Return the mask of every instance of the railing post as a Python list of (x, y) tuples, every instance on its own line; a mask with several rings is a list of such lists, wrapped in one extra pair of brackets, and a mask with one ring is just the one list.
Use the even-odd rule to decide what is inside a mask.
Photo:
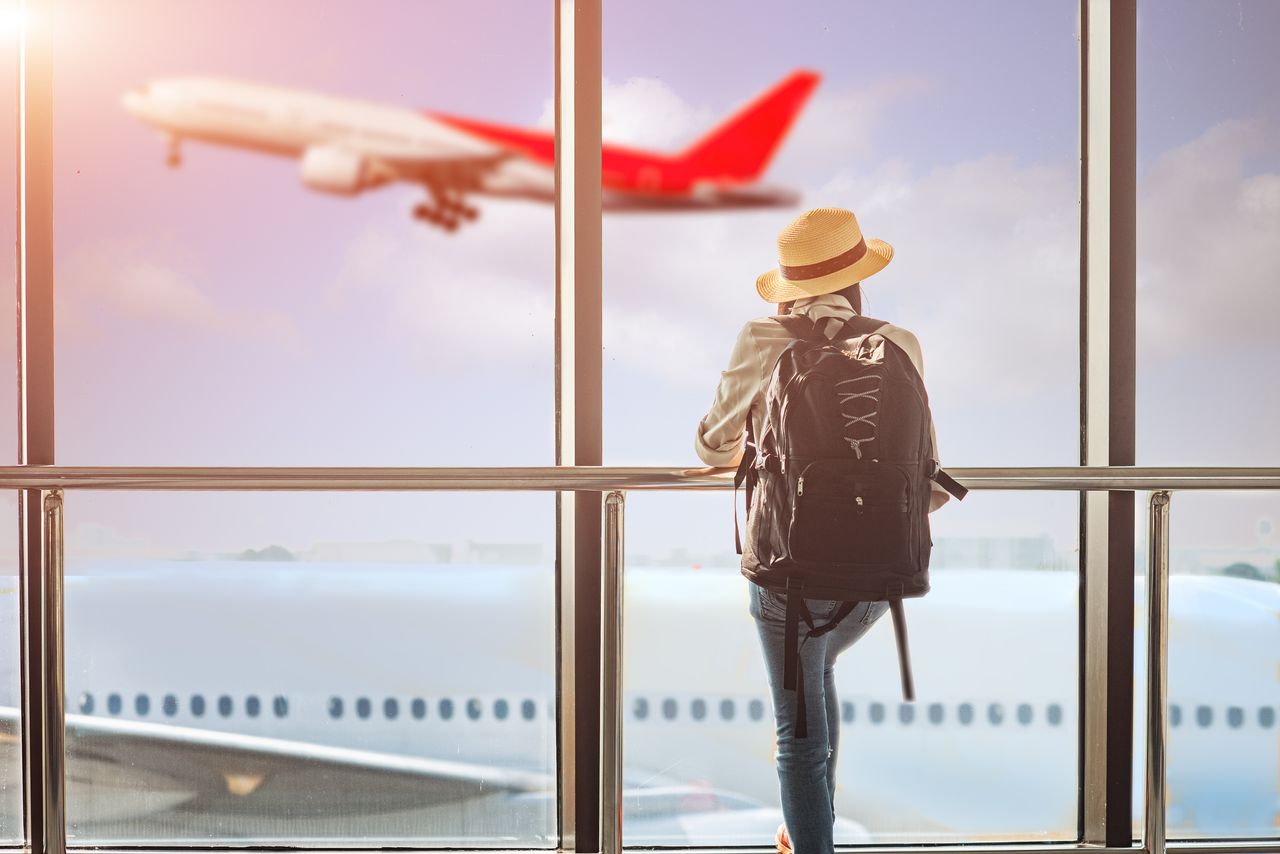
[(44, 798), (45, 854), (62, 854), (66, 851), (65, 762), (65, 719), (64, 568), (63, 494), (60, 489), (43, 492), (42, 501), (43, 515), (42, 534), (45, 598), (44, 646), (45, 684), (45, 757)]
[(1145, 815), (1144, 848), (1148, 854), (1166, 854), (1166, 739), (1167, 733), (1166, 708), (1169, 542), (1170, 492), (1157, 490), (1151, 494), (1149, 517), (1149, 557), (1147, 571), (1147, 684)]
[(608, 494), (605, 501), (605, 526), (601, 613), (602, 633), (601, 656), (602, 665), (601, 740), (601, 854), (620, 854), (622, 845), (623, 781), (623, 738), (622, 729), (623, 651), (622, 647), (624, 542), (624, 494), (618, 490)]

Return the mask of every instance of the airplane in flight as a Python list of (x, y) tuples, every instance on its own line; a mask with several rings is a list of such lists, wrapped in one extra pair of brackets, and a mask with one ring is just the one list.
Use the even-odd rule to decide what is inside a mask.
[[(550, 566), (206, 562), (107, 563), (75, 569), (66, 579), (67, 801), (73, 836), (81, 843), (312, 840), (453, 846), (556, 846), (554, 584)], [(876, 626), (837, 662), (841, 740), (837, 774), (837, 841), (842, 844), (1075, 839), (1078, 743), (1077, 574), (1062, 571), (938, 570), (931, 595), (910, 604), (918, 700), (902, 703), (890, 627)], [(780, 819), (769, 696), (743, 579), (733, 570), (644, 567), (627, 573), (624, 630), (624, 822), (627, 845), (769, 845)], [(1175, 575), (1170, 586), (1169, 836), (1273, 836), (1280, 805), (1276, 746), (1280, 725), (1280, 585), (1234, 578)], [(0, 829), (21, 827), (17, 769), (17, 660), (0, 656)], [(17, 591), (0, 595), (0, 637), (17, 642)], [(1135, 745), (1141, 745), (1143, 672), (1138, 667)], [(1134, 803), (1141, 805), (1142, 760), (1137, 756)]]
[[(186, 77), (154, 80), (123, 94), (124, 109), (162, 131), (167, 141), (169, 166), (180, 165), (182, 140), (191, 139), (298, 158), (305, 186), (347, 196), (399, 180), (423, 186), (429, 198), (414, 208), (415, 217), (451, 232), (480, 213), (467, 199), (478, 195), (554, 202), (554, 134), (545, 130), (529, 130), (471, 119), (222, 78)], [(815, 72), (798, 69), (768, 89), (682, 151), (662, 154), (605, 142), (602, 154), (603, 206), (609, 210), (701, 210), (794, 205), (799, 197), (794, 191), (760, 184), (759, 180), (821, 78)]]

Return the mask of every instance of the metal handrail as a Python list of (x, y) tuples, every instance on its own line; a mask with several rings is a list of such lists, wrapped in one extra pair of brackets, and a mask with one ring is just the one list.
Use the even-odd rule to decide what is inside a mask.
[[(410, 468), (372, 467), (88, 467), (35, 465), (0, 467), (0, 489), (263, 491), (606, 491), (620, 490), (731, 489), (733, 480), (730, 471), (692, 468), (591, 466), (504, 467), (432, 467)], [(955, 468), (947, 470), (969, 489), (1020, 490), (1181, 490), (1280, 489), (1280, 468), (1224, 467), (1187, 468), (1107, 466), (1081, 467), (1009, 467)]]
[[(62, 556), (64, 532), (61, 489), (87, 490), (492, 491), (571, 491), (610, 492), (604, 504), (601, 664), (601, 837), (603, 854), (621, 854), (622, 748), (621, 695), (624, 490), (634, 489), (731, 489), (731, 473), (721, 470), (624, 467), (424, 468), (204, 468), (13, 466), (0, 468), (0, 488), (41, 490), (45, 516), (41, 534), (46, 557), (45, 599), (39, 633), (47, 669), (41, 705), (50, 742), (43, 746), (46, 854), (65, 852), (65, 830), (63, 718)], [(1148, 607), (1148, 702), (1145, 738), (1147, 751), (1145, 790), (1146, 812), (1143, 852), (1161, 854), (1167, 850), (1165, 835), (1167, 608), (1169, 513), (1170, 490), (1280, 489), (1280, 468), (1039, 467), (951, 469), (951, 474), (969, 489), (1096, 491), (1152, 490), (1149, 526)]]

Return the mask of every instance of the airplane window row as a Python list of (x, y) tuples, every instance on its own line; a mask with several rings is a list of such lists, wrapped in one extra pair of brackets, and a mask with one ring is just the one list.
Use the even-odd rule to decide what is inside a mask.
[[(495, 720), (520, 719), (530, 721), (536, 718), (537, 705), (533, 699), (515, 701), (499, 698), (488, 705), (488, 714)], [(219, 717), (228, 718), (236, 714), (236, 703), (230, 695), (222, 695), (208, 701), (203, 694), (189, 696), (187, 710), (192, 717), (203, 717), (212, 705)], [(458, 719), (480, 720), (486, 713), (486, 704), (477, 698), (470, 698), (462, 704)], [(374, 702), (368, 697), (359, 697), (351, 705), (352, 714), (359, 719), (374, 717)], [(248, 717), (257, 719), (264, 711), (264, 701), (254, 694), (244, 698), (242, 713)], [(428, 717), (429, 703), (421, 698), (414, 698), (407, 703), (406, 714), (417, 721)], [(401, 714), (401, 701), (395, 698), (385, 698), (380, 705), (380, 715), (388, 720), (397, 720)], [(118, 692), (106, 696), (105, 713), (116, 717), (125, 712), (126, 701)], [(132, 702), (132, 713), (139, 717), (148, 716), (152, 710), (151, 698), (146, 694), (136, 694)], [(436, 701), (436, 718), (447, 721), (455, 717), (455, 702), (448, 697)], [(347, 704), (340, 696), (329, 697), (326, 708), (330, 718), (341, 719), (347, 712)], [(175, 694), (165, 694), (159, 704), (164, 716), (173, 717), (179, 713), (180, 701)], [(82, 714), (93, 715), (98, 706), (93, 693), (85, 692), (79, 695), (76, 706)], [(274, 696), (269, 707), (276, 718), (286, 718), (290, 710), (286, 696)]]
[[(1026, 727), (1036, 722), (1037, 710), (1032, 704), (1024, 703), (1009, 706), (999, 703), (978, 704), (966, 702), (955, 705), (953, 717), (960, 725), (969, 726), (982, 719), (992, 726), (999, 726), (1007, 722)], [(941, 703), (916, 704), (908, 703), (888, 704), (876, 701), (867, 703), (864, 709), (866, 720), (873, 725), (882, 725), (892, 716), (899, 724), (910, 725), (918, 720), (940, 726), (948, 721), (947, 707)], [(681, 718), (681, 702), (673, 698), (666, 698), (656, 703), (645, 697), (637, 697), (632, 702), (631, 715), (634, 720), (643, 721), (650, 719), (672, 721)], [(702, 698), (695, 698), (687, 702), (687, 717), (695, 721), (706, 720), (713, 705), (722, 721), (732, 721), (739, 717), (739, 702), (729, 698), (722, 699), (715, 703)], [(1051, 703), (1043, 709), (1042, 720), (1050, 726), (1060, 726), (1065, 718), (1064, 707), (1058, 703)], [(1244, 727), (1247, 716), (1243, 707), (1233, 706), (1227, 708), (1225, 717), (1229, 728)], [(759, 722), (765, 715), (764, 700), (752, 699), (746, 703), (744, 718)], [(1276, 723), (1277, 713), (1275, 707), (1260, 707), (1256, 716), (1258, 726), (1271, 729)], [(841, 721), (851, 725), (857, 721), (857, 705), (850, 701), (841, 701)], [(1201, 727), (1213, 726), (1213, 708), (1204, 705), (1196, 707), (1196, 723)], [(1169, 710), (1170, 726), (1177, 727), (1182, 723), (1182, 708), (1174, 703)]]
[[(203, 695), (195, 694), (188, 699), (188, 712), (196, 718), (206, 714), (210, 704)], [(250, 695), (244, 699), (243, 712), (247, 717), (258, 718), (263, 712), (263, 700), (255, 695)], [(148, 694), (138, 694), (133, 697), (132, 710), (135, 715), (141, 717), (151, 714), (152, 704)], [(105, 711), (112, 716), (123, 714), (126, 700), (118, 693), (112, 693), (106, 696)], [(160, 709), (165, 716), (173, 717), (178, 714), (180, 706), (179, 698), (173, 694), (165, 694), (160, 702)], [(234, 699), (228, 695), (220, 695), (213, 704), (220, 717), (231, 717), (235, 710)], [(76, 706), (82, 714), (94, 714), (97, 707), (94, 695), (84, 691), (78, 697)], [(275, 696), (269, 704), (275, 718), (283, 718), (288, 715), (289, 707), (287, 697)]]
[[(1248, 715), (1247, 710), (1239, 706), (1231, 706), (1226, 709), (1225, 719), (1229, 728), (1236, 729), (1245, 725)], [(1195, 724), (1202, 729), (1214, 726), (1214, 709), (1206, 705), (1197, 705), (1195, 709), (1194, 716)], [(1277, 713), (1275, 707), (1265, 706), (1257, 710), (1256, 722), (1260, 728), (1269, 729), (1276, 725)], [(1183, 708), (1178, 704), (1170, 704), (1168, 711), (1168, 719), (1170, 727), (1180, 727), (1183, 722)]]
[[(488, 706), (490, 716), (495, 720), (520, 719), (530, 721), (536, 719), (537, 705), (533, 699), (524, 699), (517, 703), (499, 697)], [(463, 704), (460, 713), (452, 698), (441, 698), (436, 703), (436, 718), (446, 721), (452, 720), (458, 713), (459, 719), (480, 720), (485, 714), (486, 704), (478, 698), (470, 698)], [(429, 716), (429, 703), (421, 698), (415, 698), (408, 704), (408, 713), (413, 719), (421, 720)], [(360, 696), (352, 705), (355, 716), (366, 720), (374, 714), (372, 700)], [(341, 719), (347, 712), (346, 704), (342, 697), (334, 696), (328, 700), (327, 708), (329, 716), (334, 719)], [(400, 716), (400, 702), (394, 698), (387, 698), (382, 702), (381, 715), (392, 721)]]
[[(675, 698), (664, 698), (654, 711), (649, 698), (637, 697), (632, 703), (632, 718), (643, 721), (653, 717), (671, 721), (680, 718), (680, 704)], [(888, 706), (880, 701), (867, 704), (865, 713), (870, 724), (883, 724), (889, 716)], [(942, 703), (931, 703), (924, 707), (921, 717), (936, 725), (946, 723), (946, 709)], [(694, 697), (688, 704), (688, 717), (696, 721), (706, 720), (709, 712), (708, 700)], [(731, 721), (738, 717), (738, 702), (730, 698), (723, 698), (716, 705), (720, 720)], [(957, 705), (955, 717), (963, 725), (973, 724), (978, 715), (975, 705), (970, 702)], [(897, 722), (909, 725), (917, 720), (917, 705), (901, 702), (896, 709)], [(753, 699), (746, 702), (745, 718), (754, 721), (762, 720), (766, 714), (764, 700)], [(1026, 725), (1033, 723), (1035, 715), (1032, 705), (1023, 703), (1015, 707), (1014, 716), (1019, 724)], [(993, 703), (986, 706), (986, 718), (992, 725), (1000, 725), (1005, 719), (1004, 705)], [(1045, 718), (1050, 725), (1059, 726), (1065, 718), (1061, 704), (1049, 704), (1045, 712)], [(844, 723), (854, 723), (856, 719), (856, 703), (844, 700), (841, 704), (841, 718)]]

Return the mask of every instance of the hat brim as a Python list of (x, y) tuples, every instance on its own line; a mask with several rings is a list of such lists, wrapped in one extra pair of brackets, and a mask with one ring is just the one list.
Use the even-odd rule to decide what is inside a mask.
[(868, 251), (863, 257), (849, 266), (824, 276), (805, 280), (789, 280), (784, 278), (780, 270), (776, 268), (765, 273), (757, 278), (757, 290), (762, 298), (771, 303), (780, 303), (835, 292), (861, 281), (885, 268), (892, 259), (894, 252), (892, 245), (877, 239), (867, 239), (866, 243)]

